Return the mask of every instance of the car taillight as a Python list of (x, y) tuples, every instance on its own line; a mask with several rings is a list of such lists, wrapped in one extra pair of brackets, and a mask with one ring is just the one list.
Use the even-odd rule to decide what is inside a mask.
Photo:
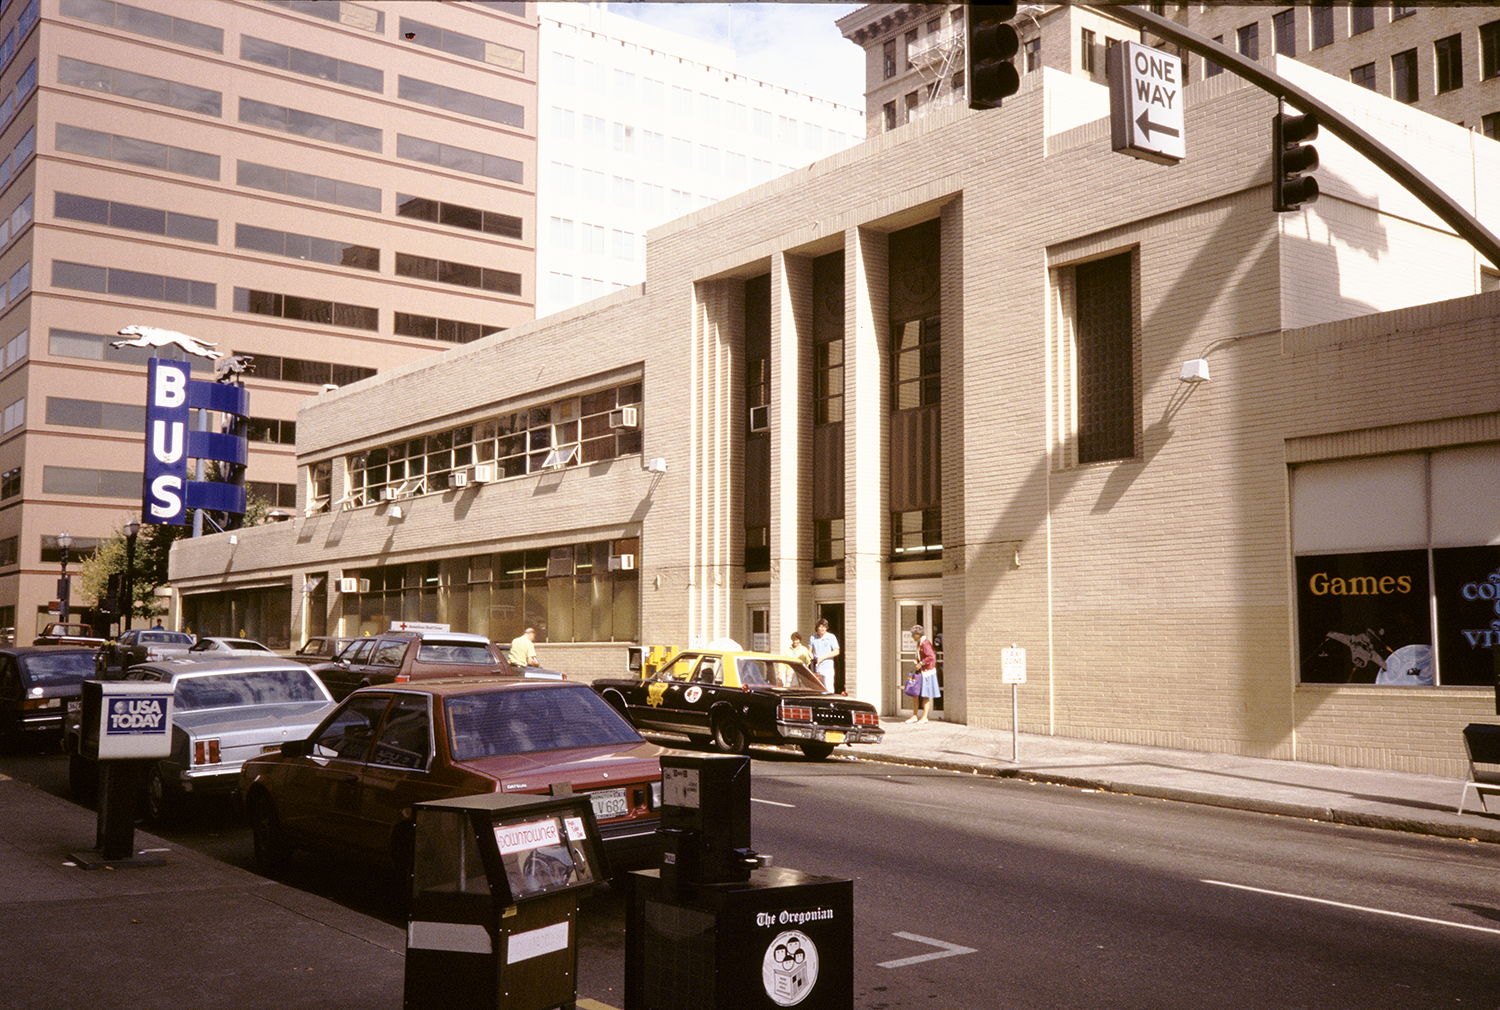
[(220, 763), (220, 742), (217, 738), (208, 740), (200, 740), (195, 742), (194, 757), (194, 764), (215, 764)]
[(402, 673), (404, 674), (397, 674), (394, 678), (394, 682), (399, 683), (405, 683), (410, 681), (410, 675)]
[(804, 722), (811, 723), (813, 718), (813, 709), (805, 706), (795, 706), (782, 704), (778, 710), (778, 720), (782, 722)]
[(854, 724), (857, 726), (879, 726), (879, 717), (877, 712), (856, 711), (854, 714)]

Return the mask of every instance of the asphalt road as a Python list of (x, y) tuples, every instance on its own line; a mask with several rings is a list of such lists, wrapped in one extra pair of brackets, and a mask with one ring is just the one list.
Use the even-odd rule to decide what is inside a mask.
[[(754, 844), (778, 865), (855, 881), (855, 1008), (1182, 1008), (1500, 1007), (1500, 851), (1494, 847), (950, 773), (837, 760), (821, 763), (759, 752), (753, 764)], [(625, 901), (607, 890), (586, 898), (581, 909), (579, 996), (622, 1006)], [(288, 882), (394, 924), (402, 923), (392, 881), (329, 860), (303, 857)], [(254, 868), (248, 830), (232, 807), (216, 806), (153, 832), (241, 867)], [(66, 763), (60, 756), (33, 754), (0, 758), (0, 772), (66, 796)]]

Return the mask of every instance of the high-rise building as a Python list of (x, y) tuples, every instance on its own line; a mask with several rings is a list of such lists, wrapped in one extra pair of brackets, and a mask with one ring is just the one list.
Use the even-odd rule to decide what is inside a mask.
[(735, 51), (611, 13), (601, 4), (548, 3), (539, 5), (541, 67), (538, 123), (537, 308), (540, 316), (644, 280), (646, 230), (859, 142), (865, 135), (861, 110), (741, 74), (735, 69)]
[[(150, 348), (112, 348), (121, 326), (147, 325), (185, 333), (255, 359), (246, 381), (252, 418), (247, 480), (251, 491), (286, 509), (298, 501), (294, 443), (297, 406), (310, 395), (534, 318), (537, 35), (534, 3), (324, 3), (305, 0), (188, 4), (159, 0), (9, 0), (0, 6), (0, 274), (4, 284), (0, 391), (0, 624), (28, 642), (56, 594), (62, 532), (71, 533), (74, 562), (140, 509), (146, 361)], [(194, 357), (195, 375), (211, 379), (213, 364)], [(314, 474), (311, 501), (326, 492)], [(74, 591), (74, 612), (90, 604)]]

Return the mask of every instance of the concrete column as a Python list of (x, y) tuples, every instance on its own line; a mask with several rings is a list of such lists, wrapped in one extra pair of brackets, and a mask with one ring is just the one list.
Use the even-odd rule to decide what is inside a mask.
[(887, 577), (889, 549), (889, 392), (887, 355), (889, 306), (888, 235), (855, 227), (846, 232), (845, 275), (846, 304), (845, 341), (845, 613), (844, 641), (846, 691), (885, 710), (883, 680), (891, 651), (887, 615), (889, 600)]
[(944, 634), (944, 720), (967, 723), (968, 673), (967, 622), (960, 618), (968, 613), (966, 558), (969, 540), (966, 521), (966, 434), (967, 430), (965, 364), (967, 336), (964, 308), (963, 199), (961, 195), (943, 206), (940, 225), (941, 315), (941, 358), (942, 532), (943, 542), (942, 597), (945, 617)]
[(771, 561), (770, 618), (771, 652), (785, 650), (790, 632), (806, 625), (811, 618), (812, 542), (810, 483), (814, 462), (811, 457), (813, 379), (812, 368), (812, 264), (809, 259), (777, 253), (772, 256), (771, 285)]

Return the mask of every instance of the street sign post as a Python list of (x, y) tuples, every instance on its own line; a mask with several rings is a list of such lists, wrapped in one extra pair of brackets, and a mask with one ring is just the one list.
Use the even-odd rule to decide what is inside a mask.
[(1012, 715), (1013, 737), (1013, 761), (1019, 762), (1018, 745), (1018, 686), (1026, 682), (1025, 649), (1017, 647), (1013, 642), (1011, 647), (1001, 649), (1002, 669), (1002, 683), (1012, 685), (1013, 711)]
[(1164, 165), (1174, 165), (1185, 157), (1182, 62), (1179, 57), (1155, 48), (1131, 42), (1122, 42), (1108, 49), (1107, 70), (1110, 90), (1112, 150)]

